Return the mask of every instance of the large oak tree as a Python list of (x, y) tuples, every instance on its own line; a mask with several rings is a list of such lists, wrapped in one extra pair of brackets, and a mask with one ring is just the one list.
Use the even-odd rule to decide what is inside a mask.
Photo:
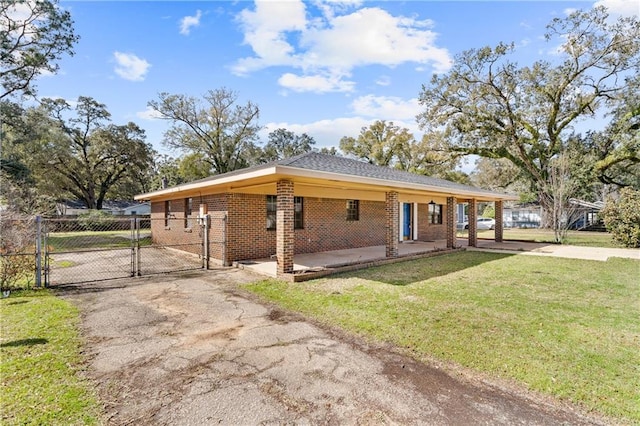
[(32, 95), (36, 92), (32, 81), (42, 73), (56, 73), (59, 67), (57, 63), (65, 54), (74, 55), (73, 47), (79, 37), (75, 35), (72, 26), (73, 22), (69, 12), (58, 7), (57, 1), (41, 0), (34, 1), (12, 0), (2, 0), (0, 4), (0, 81), (2, 88), (0, 95), (0, 100), (11, 95)]
[(414, 173), (432, 176), (469, 184), (468, 175), (456, 170), (460, 163), (462, 154), (447, 152), (442, 134), (436, 132), (422, 136), (424, 137), (418, 142), (408, 128), (402, 128), (390, 121), (377, 120), (368, 127), (363, 127), (358, 137), (346, 136), (340, 139), (340, 149), (343, 153), (376, 165), (390, 167)]
[(63, 99), (44, 99), (40, 107), (27, 110), (24, 117), (25, 122), (34, 132), (20, 143), (20, 152), (40, 190), (44, 193), (55, 194), (58, 198), (73, 197), (81, 201), (90, 209), (101, 209), (104, 200), (109, 195), (137, 192), (138, 188), (123, 189), (118, 185), (124, 182), (135, 182), (137, 176), (145, 174), (153, 159), (153, 150), (150, 144), (146, 144), (144, 131), (132, 122), (125, 125), (117, 125), (109, 123), (110, 115), (105, 106), (92, 98), (80, 96), (74, 109)]
[(554, 19), (548, 26), (546, 36), (551, 43), (560, 43), (552, 60), (539, 60), (528, 66), (520, 66), (511, 56), (515, 46), (506, 44), (469, 50), (457, 56), (454, 66), (447, 74), (434, 76), (429, 84), (423, 85), (419, 99), (425, 110), (418, 117), (419, 124), (427, 131), (445, 131), (451, 151), (491, 158), (505, 158), (517, 167), (536, 193), (545, 212), (551, 212), (553, 201), (547, 190), (554, 159), (566, 150), (575, 125), (581, 119), (592, 119), (626, 88), (626, 77), (640, 72), (640, 23), (636, 17), (621, 18), (614, 22), (610, 21), (606, 9), (599, 7), (586, 11), (578, 11), (563, 19)]
[(268, 162), (292, 157), (301, 154), (312, 151), (316, 141), (310, 136), (305, 133), (298, 135), (293, 132), (283, 128), (279, 128), (269, 133), (268, 140), (263, 149), (262, 157), (264, 161)]

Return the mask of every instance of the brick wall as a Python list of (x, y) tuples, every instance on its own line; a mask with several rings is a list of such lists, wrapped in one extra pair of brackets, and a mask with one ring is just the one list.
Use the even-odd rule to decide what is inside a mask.
[(266, 196), (262, 195), (242, 194), (228, 194), (228, 204), (229, 208), (227, 228), (228, 232), (227, 238), (228, 244), (227, 255), (230, 262), (240, 260), (266, 258), (276, 254), (276, 230), (266, 230)]
[(152, 203), (151, 208), (151, 226), (152, 242), (156, 245), (169, 246), (198, 255), (202, 253), (201, 237), (199, 233), (199, 229), (194, 219), (197, 213), (192, 218), (187, 227), (185, 227), (184, 203), (184, 199), (170, 200), (171, 216), (165, 221), (165, 202)]
[(151, 228), (153, 245), (172, 246), (178, 249), (197, 254), (202, 254), (202, 233), (196, 219), (199, 211), (199, 203), (207, 204), (208, 210), (212, 217), (209, 233), (209, 256), (222, 262), (224, 250), (224, 215), (226, 215), (226, 195), (221, 194), (201, 197), (193, 197), (193, 201), (191, 219), (189, 223), (190, 227), (185, 227), (185, 205), (184, 198), (176, 199), (170, 201), (171, 216), (168, 222), (168, 226), (165, 225), (165, 201), (151, 202)]
[(295, 253), (309, 253), (332, 250), (345, 249), (353, 247), (362, 247), (385, 244), (385, 206), (383, 202), (366, 201), (362, 200), (359, 203), (359, 220), (347, 220), (346, 200), (304, 197), (304, 229), (295, 229)]
[(429, 224), (429, 219), (428, 204), (418, 204), (418, 240), (423, 241), (432, 241), (446, 239), (446, 217), (447, 219), (446, 211), (447, 209), (445, 204), (442, 208), (443, 224)]
[[(193, 198), (193, 215), (197, 216), (199, 203), (206, 203), (212, 220), (209, 236), (210, 244), (210, 256), (227, 264), (241, 260), (267, 258), (276, 254), (276, 230), (266, 230), (266, 195), (229, 193)], [(294, 241), (295, 253), (308, 253), (386, 244), (386, 222), (385, 203), (361, 200), (359, 204), (359, 221), (348, 221), (346, 217), (346, 200), (309, 197), (304, 197), (304, 228), (294, 230)], [(171, 201), (172, 214), (178, 218), (170, 222), (169, 230), (164, 228), (164, 202), (152, 202), (152, 209), (152, 232), (155, 244), (169, 244), (178, 243), (192, 237), (199, 238), (195, 228), (191, 236), (185, 232), (183, 225), (184, 198)], [(436, 240), (446, 238), (446, 225), (428, 225), (428, 204), (418, 204), (418, 240)], [(397, 237), (398, 218), (392, 221), (393, 229)], [(446, 206), (443, 206), (443, 220), (446, 220)], [(227, 243), (226, 252), (223, 242), (226, 238)]]
[[(295, 243), (295, 253), (307, 253), (384, 244), (385, 229), (384, 210), (384, 202), (360, 201), (360, 216), (358, 221), (346, 221), (346, 200), (304, 197), (303, 202), (303, 219), (304, 229), (294, 229)], [(276, 254), (276, 230), (266, 230), (266, 195), (229, 194), (228, 244), (228, 256), (230, 261), (262, 258), (266, 258)]]

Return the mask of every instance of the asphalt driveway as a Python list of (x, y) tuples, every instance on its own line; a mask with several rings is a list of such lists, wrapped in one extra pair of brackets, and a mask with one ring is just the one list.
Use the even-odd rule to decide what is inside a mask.
[(299, 317), (261, 303), (238, 288), (238, 284), (259, 278), (243, 270), (221, 268), (210, 272), (82, 284), (62, 290), (62, 295), (81, 307), (88, 360), (87, 375), (97, 383), (99, 394), (105, 405), (106, 423), (121, 425), (174, 425), (337, 424), (428, 424), (433, 425), (492, 424), (515, 425), (599, 424), (597, 419), (585, 417), (570, 407), (525, 393), (512, 386), (501, 385), (464, 374), (418, 363), (386, 347), (372, 346), (336, 331), (326, 330)]

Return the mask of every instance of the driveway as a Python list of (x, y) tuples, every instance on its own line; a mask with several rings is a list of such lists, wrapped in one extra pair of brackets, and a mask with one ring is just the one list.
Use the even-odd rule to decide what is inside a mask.
[(494, 424), (515, 425), (598, 424), (596, 419), (585, 417), (571, 408), (504, 384), (500, 385), (463, 372), (418, 363), (387, 347), (373, 346), (338, 332), (324, 329), (301, 318), (260, 302), (238, 288), (238, 284), (257, 278), (243, 270), (221, 268), (208, 272), (84, 284), (61, 290), (63, 296), (77, 304), (82, 312), (82, 325), (89, 362), (86, 374), (97, 383), (99, 395), (105, 405), (107, 424), (122, 425), (174, 425), (337, 424), (428, 424), (433, 425)]

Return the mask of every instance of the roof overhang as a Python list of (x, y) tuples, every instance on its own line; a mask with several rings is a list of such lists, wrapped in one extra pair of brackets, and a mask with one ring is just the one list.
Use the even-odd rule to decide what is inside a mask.
[(442, 186), (420, 184), (323, 171), (314, 170), (283, 165), (275, 165), (259, 169), (249, 169), (244, 173), (235, 173), (228, 175), (224, 175), (143, 194), (135, 196), (135, 200), (151, 200), (158, 201), (192, 196), (231, 192), (248, 192), (270, 194), (275, 193), (275, 185), (279, 179), (290, 179), (302, 185), (346, 191), (350, 190), (376, 192), (384, 192), (395, 191), (406, 194), (423, 195), (453, 196), (462, 201), (470, 199), (474, 199), (482, 201), (517, 200), (518, 196), (464, 188), (450, 188)]

